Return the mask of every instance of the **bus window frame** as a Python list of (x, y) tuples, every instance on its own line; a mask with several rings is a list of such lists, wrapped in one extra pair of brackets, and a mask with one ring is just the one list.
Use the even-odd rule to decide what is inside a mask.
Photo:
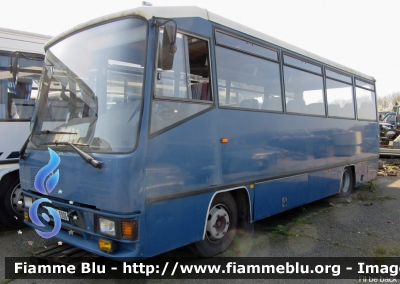
[[(215, 41), (214, 51), (217, 46), (241, 53), (261, 59), (276, 63), (278, 64), (279, 76), (280, 87), (281, 111), (277, 111), (264, 109), (260, 109), (244, 108), (239, 106), (235, 107), (227, 106), (219, 104), (219, 97), (217, 94), (218, 100), (218, 108), (224, 109), (245, 111), (256, 112), (269, 113), (284, 114), (286, 109), (284, 102), (283, 77), (282, 64), (282, 59), (281, 57), (283, 52), (282, 49), (265, 44), (265, 42), (259, 42), (251, 38), (239, 35), (235, 33), (216, 27), (215, 26), (213, 34)], [(218, 43), (216, 39), (217, 37), (216, 35), (217, 31), (224, 34), (259, 46), (266, 49), (277, 52), (277, 59), (275, 60), (271, 58), (260, 55), (246, 50), (233, 47), (222, 43)], [(217, 63), (218, 59), (216, 56), (216, 52), (214, 52), (215, 56), (215, 70), (217, 70)], [(218, 74), (216, 74), (217, 78), (217, 91), (218, 89)]]
[[(354, 90), (355, 99), (356, 105), (355, 104), (356, 110), (356, 116), (358, 121), (364, 121), (375, 122), (379, 122), (379, 118), (377, 104), (377, 96), (375, 82), (373, 82), (363, 78), (361, 78), (358, 76), (354, 76), (353, 84)], [(357, 89), (358, 88), (369, 91), (374, 93), (374, 101), (376, 113), (375, 114), (375, 119), (360, 119), (358, 116), (358, 111), (357, 92), (356, 94)], [(369, 89), (361, 86), (358, 86), (356, 83), (357, 80), (371, 85), (373, 86), (373, 89)]]
[[(151, 87), (151, 97), (149, 111), (149, 120), (147, 134), (149, 140), (180, 125), (203, 114), (216, 108), (216, 99), (214, 94), (213, 79), (213, 71), (212, 64), (213, 60), (211, 52), (211, 44), (212, 38), (201, 35), (183, 30), (178, 27), (177, 30), (177, 34), (181, 34), (184, 36), (188, 36), (202, 40), (207, 41), (209, 81), (208, 85), (210, 89), (211, 97), (211, 101), (205, 100), (201, 100), (185, 98), (179, 98), (164, 96), (156, 96), (156, 82), (158, 70), (158, 48), (159, 50), (158, 40), (159, 34), (155, 27), (154, 37), (153, 41), (155, 45), (154, 50), (155, 51), (153, 64), (154, 68), (152, 75), (153, 75)], [(198, 104), (209, 105), (209, 107), (159, 130), (151, 133), (151, 124), (153, 104), (154, 101), (176, 102), (185, 103), (194, 103)], [(190, 62), (185, 62), (186, 66), (186, 72), (191, 72), (188, 68)]]
[[(312, 60), (308, 58), (304, 57), (301, 56), (285, 50), (283, 50), (282, 53), (282, 65), (294, 68), (311, 73), (316, 75), (323, 76), (324, 76), (323, 68), (325, 65), (317, 61)], [(289, 63), (285, 63), (284, 58), (285, 55), (293, 58), (294, 59), (308, 63), (321, 68), (321, 73), (318, 73), (308, 69), (302, 68), (298, 66), (294, 65), (292, 65)]]
[[(326, 81), (327, 79), (332, 80), (346, 84), (351, 86), (352, 88), (353, 109), (354, 113), (354, 117), (352, 118), (336, 116), (330, 116), (329, 113), (329, 105), (330, 104), (326, 103), (327, 112), (327, 118), (338, 119), (353, 120), (357, 120), (356, 104), (355, 87), (354, 83), (355, 83), (354, 75), (350, 73), (343, 72), (342, 70), (334, 68), (330, 66), (325, 65), (324, 68), (324, 81), (326, 96), (326, 101), (327, 103), (327, 97), (328, 95), (327, 90), (327, 85)], [(332, 77), (328, 76), (326, 72), (326, 70), (340, 74), (344, 76), (350, 77), (351, 81), (351, 83)]]
[[(326, 82), (326, 78), (324, 70), (325, 65), (317, 61), (312, 60), (308, 58), (300, 56), (286, 50), (282, 50), (282, 72), (283, 88), (284, 98), (285, 114), (292, 115), (304, 116), (326, 118), (328, 117), (327, 106), (327, 99)], [(324, 115), (319, 115), (304, 113), (288, 112), (287, 109), (286, 96), (285, 79), (285, 75), (284, 68), (285, 66), (305, 72), (322, 77), (322, 82), (323, 90), (322, 88), (323, 95)], [(285, 55), (301, 61), (307, 62), (311, 64), (315, 65), (321, 68), (321, 74), (314, 72), (310, 70), (299, 67), (294, 65), (288, 64), (284, 62), (284, 57)]]
[[(325, 77), (331, 79), (342, 82), (344, 83), (353, 85), (354, 81), (354, 75), (350, 74), (351, 73), (346, 73), (342, 71), (329, 66), (325, 66), (325, 71), (324, 73)], [(344, 76), (350, 77), (351, 81), (350, 83), (339, 79), (338, 78), (330, 77), (330, 76), (326, 74), (326, 70), (331, 71), (329, 72), (334, 72)]]
[[(244, 53), (271, 61), (275, 62), (280, 63), (280, 55), (281, 51), (279, 48), (275, 48), (264, 43), (261, 43), (249, 38), (218, 28), (214, 28), (215, 47), (216, 46), (220, 46)], [(248, 50), (237, 48), (223, 43), (219, 43), (217, 40), (217, 33), (221, 33), (228, 36), (235, 38), (239, 40), (245, 41), (258, 46), (277, 53), (277, 59), (275, 60), (269, 57), (263, 56), (263, 55), (248, 51)]]

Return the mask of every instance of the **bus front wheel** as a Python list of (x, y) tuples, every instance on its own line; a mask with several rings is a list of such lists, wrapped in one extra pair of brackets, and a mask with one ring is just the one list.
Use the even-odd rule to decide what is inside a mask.
[(339, 195), (341, 198), (345, 198), (349, 197), (353, 188), (353, 173), (351, 168), (348, 167), (344, 169), (342, 177), (340, 190)]
[(189, 245), (190, 250), (199, 256), (204, 257), (211, 257), (219, 254), (225, 251), (230, 245), (235, 235), (237, 226), (237, 207), (234, 199), (230, 193), (223, 193), (216, 195), (212, 202), (207, 216), (206, 225), (206, 230), (204, 239)]
[(3, 177), (0, 183), (0, 215), (1, 223), (10, 227), (18, 229), (25, 227), (23, 220), (23, 210), (21, 202), (22, 202), (22, 191), (19, 180), (19, 176), (10, 175)]

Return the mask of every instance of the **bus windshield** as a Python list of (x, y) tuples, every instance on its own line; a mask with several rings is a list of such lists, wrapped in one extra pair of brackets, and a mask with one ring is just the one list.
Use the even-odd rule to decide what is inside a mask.
[(88, 147), (90, 152), (131, 152), (135, 147), (137, 142), (142, 102), (144, 68), (146, 55), (147, 33), (147, 22), (136, 18), (130, 18), (94, 27), (73, 35), (57, 43), (49, 48), (46, 53), (46, 60), (40, 84), (36, 113), (33, 118), (33, 134), (29, 148), (38, 149), (47, 149), (48, 145), (55, 145), (59, 142), (57, 149), (68, 148), (65, 142), (75, 143), (80, 146)]

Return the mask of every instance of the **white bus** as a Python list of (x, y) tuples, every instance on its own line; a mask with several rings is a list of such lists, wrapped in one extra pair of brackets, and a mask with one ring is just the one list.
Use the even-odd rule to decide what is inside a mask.
[(6, 225), (17, 228), (23, 226), (23, 218), (20, 218), (21, 214), (22, 205), (17, 202), (21, 200), (19, 181), (19, 167), (18, 163), (19, 151), (30, 132), (30, 119), (32, 115), (44, 58), (44, 44), (52, 38), (49, 36), (26, 32), (0, 28), (0, 144), (0, 222)]

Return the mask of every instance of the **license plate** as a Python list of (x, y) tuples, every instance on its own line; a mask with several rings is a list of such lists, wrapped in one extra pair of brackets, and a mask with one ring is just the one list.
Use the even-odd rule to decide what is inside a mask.
[(394, 135), (396, 133), (393, 131), (388, 131), (389, 136), (390, 135)]
[(56, 209), (55, 209), (58, 213), (60, 217), (62, 220), (69, 221), (68, 213), (64, 211)]

